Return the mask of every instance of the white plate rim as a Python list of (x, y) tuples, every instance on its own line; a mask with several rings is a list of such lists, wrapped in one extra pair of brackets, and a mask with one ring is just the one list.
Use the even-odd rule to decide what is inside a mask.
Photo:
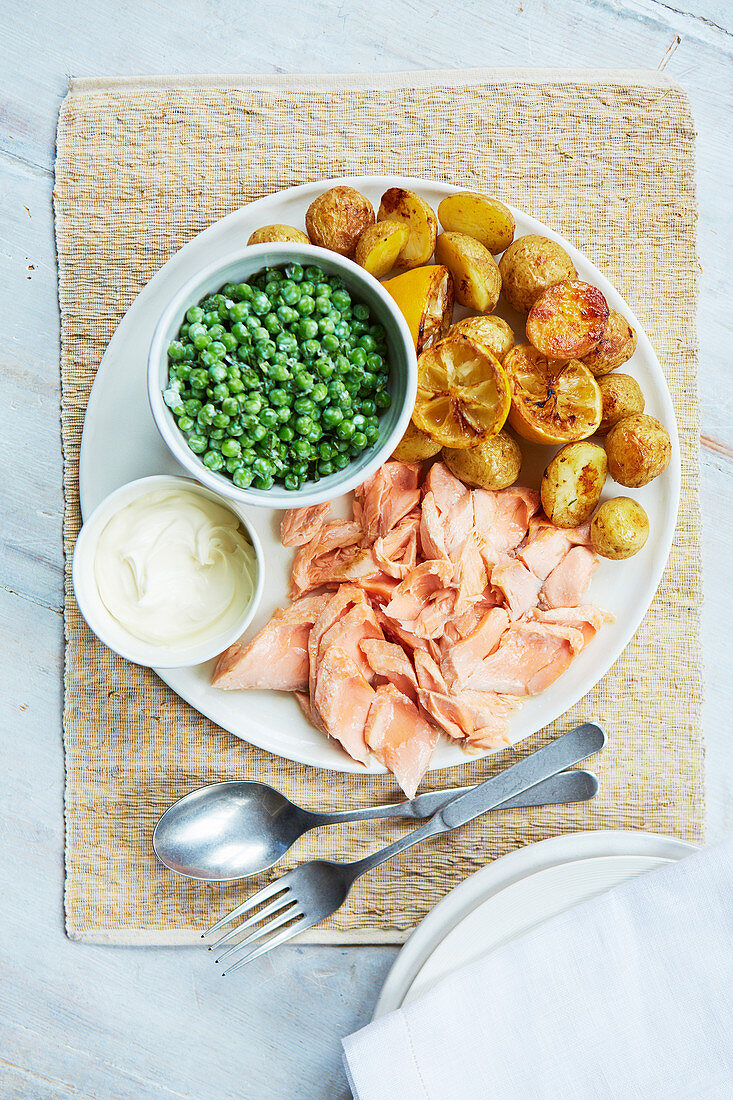
[(446, 895), (419, 924), (401, 949), (383, 985), (374, 1009), (372, 1020), (399, 1008), (422, 967), (441, 941), (467, 916), (486, 899), (508, 886), (535, 873), (558, 865), (600, 856), (619, 856), (648, 855), (677, 860), (698, 850), (697, 846), (674, 837), (631, 830), (596, 830), (568, 833), (524, 846), (488, 864), (466, 879)]
[[(467, 913), (434, 946), (415, 976), (406, 992), (403, 1003), (405, 1007), (433, 989), (444, 976), (430, 978), (425, 989), (423, 976), (433, 960), (453, 937), (459, 933), (464, 925), (475, 917), (486, 907), (510, 894), (520, 886), (531, 885), (535, 879), (539, 886), (570, 869), (582, 872), (584, 868), (590, 870), (600, 865), (606, 867), (637, 860), (648, 864), (633, 877), (650, 872), (676, 861), (666, 856), (637, 855), (599, 855), (561, 862), (532, 872), (492, 892)], [(480, 957), (499, 949), (508, 941), (504, 940)], [(523, 931), (511, 936), (511, 941), (528, 933)], [(549, 916), (532, 926), (537, 927), (553, 917)], [(571, 903), (573, 908), (589, 899)], [(599, 891), (603, 893), (615, 887), (608, 886)], [(460, 963), (460, 968), (473, 963)]]
[[(530, 233), (539, 233), (562, 244), (580, 269), (590, 269), (595, 283), (608, 299), (610, 305), (623, 313), (637, 330), (639, 347), (644, 358), (658, 374), (663, 417), (671, 438), (672, 458), (667, 473), (670, 506), (666, 512), (664, 529), (658, 533), (659, 542), (653, 569), (649, 570), (643, 594), (613, 647), (606, 651), (603, 659), (589, 668), (572, 692), (555, 703), (542, 717), (541, 723), (516, 739), (515, 744), (532, 735), (561, 716), (588, 693), (612, 667), (633, 637), (653, 600), (667, 562), (675, 531), (681, 484), (680, 450), (675, 413), (664, 373), (652, 346), (637, 318), (612, 284), (583, 253), (561, 235), (520, 209), (507, 204), (514, 215)], [(284, 196), (306, 200), (319, 194), (325, 188), (339, 184), (364, 189), (397, 186), (419, 191), (423, 188), (440, 188), (451, 194), (464, 189), (441, 181), (414, 177), (376, 174), (339, 177), (315, 181), (280, 190), (246, 205), (214, 222), (171, 256), (139, 293), (120, 322), (102, 358), (88, 401), (81, 443), (79, 466), (79, 491), (82, 516), (87, 515), (99, 501), (93, 494), (89, 472), (95, 467), (87, 424), (93, 425), (96, 407), (100, 401), (107, 367), (113, 366), (110, 350), (116, 352), (124, 337), (125, 327), (133, 324), (149, 296), (169, 279), (180, 277), (176, 274), (201, 247), (256, 210), (264, 219), (269, 208), (277, 208)], [(248, 728), (246, 734), (223, 724), (202, 699), (189, 669), (156, 669), (157, 674), (182, 698), (207, 718), (255, 746), (297, 762), (333, 771), (361, 775), (382, 774), (387, 770), (374, 759), (367, 768), (327, 744), (315, 751), (306, 743), (290, 742), (287, 753), (275, 744), (263, 727)], [(434, 765), (429, 771), (459, 766), (468, 759), (459, 747), (451, 746), (451, 758)], [(470, 759), (477, 760), (503, 749), (492, 749), (476, 754)], [(158, 435), (151, 416), (150, 429)], [(181, 470), (171, 455), (171, 463)]]

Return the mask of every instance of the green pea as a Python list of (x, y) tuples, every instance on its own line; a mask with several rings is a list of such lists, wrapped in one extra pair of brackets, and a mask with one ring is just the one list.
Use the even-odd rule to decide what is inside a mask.
[(296, 399), (293, 406), (295, 412), (301, 415), (312, 416), (316, 413), (316, 405), (309, 397), (301, 397)]
[(327, 332), (323, 337), (321, 342), (324, 349), (330, 352), (338, 351), (340, 344), (339, 338), (331, 332)]
[(271, 335), (275, 335), (281, 331), (282, 327), (281, 321), (276, 313), (268, 313), (263, 320), (263, 326)]
[(263, 440), (267, 435), (267, 429), (262, 423), (258, 423), (251, 429), (251, 438), (256, 442)]
[(270, 300), (267, 295), (262, 292), (254, 294), (251, 307), (253, 312), (260, 318), (270, 312), (271, 305)]
[[(168, 348), (168, 354), (169, 358), (175, 361), (179, 361), (183, 359), (184, 355), (184, 345), (179, 341), (173, 341)], [(317, 332), (317, 325), (316, 330)]]
[(322, 356), (315, 362), (315, 368), (321, 378), (330, 378), (334, 372), (334, 365), (328, 357)]
[(304, 275), (304, 270), (302, 266), (297, 263), (286, 265), (284, 270), (289, 279), (296, 283), (302, 282)]
[(296, 437), (293, 428), (288, 424), (283, 424), (278, 433), (280, 439), (284, 442), (291, 442)]
[(208, 448), (208, 441), (205, 435), (193, 434), (188, 437), (187, 443), (190, 449), (197, 454), (202, 454)]
[(199, 333), (194, 337), (192, 341), (196, 349), (200, 351), (205, 350), (212, 341), (207, 331), (204, 333)]
[(221, 382), (216, 385), (213, 388), (212, 398), (214, 402), (220, 403), (230, 395), (229, 387), (226, 382)]
[(326, 385), (322, 382), (316, 384), (311, 392), (311, 398), (316, 404), (323, 405), (328, 399), (328, 390)]
[(223, 441), (221, 450), (223, 455), (229, 458), (235, 457), (233, 458), (239, 457), (241, 450), (241, 445), (238, 440), (230, 438)]
[(301, 481), (299, 477), (292, 473), (290, 473), (285, 475), (283, 482), (286, 489), (290, 491), (295, 491), (300, 487)]
[(209, 334), (215, 342), (220, 340), (225, 331), (224, 326), (217, 322), (209, 328)]
[(251, 486), (253, 480), (251, 471), (245, 467), (239, 466), (234, 472), (232, 476), (232, 480), (235, 486), (241, 489), (245, 489)]
[(191, 306), (186, 313), (186, 318), (188, 322), (192, 324), (201, 322), (204, 316), (204, 310), (199, 306)]
[(234, 288), (234, 292), (231, 296), (235, 298), (239, 301), (251, 300), (253, 296), (253, 288), (245, 283), (240, 283)]
[(379, 428), (372, 425), (367, 425), (364, 432), (367, 442), (370, 445), (375, 443), (379, 436)]
[(375, 402), (378, 409), (385, 410), (391, 406), (391, 395), (385, 390), (380, 390), (375, 397)]
[(336, 313), (334, 320), (340, 319), (340, 315), (337, 311), (333, 311), (330, 300), (326, 297), (320, 296), (315, 299), (315, 312), (320, 316), (327, 316), (334, 312)]
[(203, 456), (203, 463), (211, 470), (215, 472), (221, 470), (224, 465), (224, 460), (219, 452), (210, 448)]
[(280, 293), (280, 297), (284, 305), (280, 307), (281, 309), (295, 306), (299, 302), (301, 295), (300, 288), (293, 282), (281, 284)]
[(360, 451), (364, 449), (367, 445), (367, 437), (363, 431), (356, 431), (352, 437), (351, 443), (352, 447), (356, 448)]
[(285, 423), (289, 420), (291, 416), (291, 412), (289, 406), (280, 406), (277, 410), (277, 418), (280, 423)]
[(260, 414), (260, 423), (267, 429), (273, 428), (278, 422), (278, 415), (276, 411), (269, 407), (265, 407)]
[(340, 288), (335, 290), (331, 297), (331, 302), (334, 308), (338, 309), (340, 311), (347, 308), (351, 305), (351, 297), (347, 291)]
[(322, 417), (323, 423), (329, 427), (336, 427), (343, 419), (344, 415), (342, 410), (337, 406), (329, 405), (323, 410)]
[(337, 434), (342, 439), (348, 440), (353, 436), (355, 429), (353, 422), (350, 418), (345, 418), (337, 425)]
[(290, 377), (290, 372), (285, 364), (280, 362), (274, 361), (270, 369), (270, 378), (277, 382), (287, 381)]
[(310, 319), (303, 319), (298, 325), (298, 336), (304, 341), (314, 340), (318, 333), (318, 323)]
[(301, 371), (294, 375), (295, 384), (298, 389), (304, 392), (309, 392), (315, 384), (315, 380), (311, 374), (305, 371)]
[(302, 316), (308, 316), (314, 312), (315, 308), (315, 304), (314, 299), (309, 295), (301, 292), (301, 296), (297, 304), (297, 311)]
[(309, 416), (304, 415), (298, 417), (295, 421), (295, 429), (298, 434), (305, 436), (311, 432), (313, 427), (313, 419)]
[(318, 328), (320, 333), (326, 335), (333, 335), (335, 332), (335, 323), (328, 317), (322, 317), (318, 323)]
[(334, 466), (336, 470), (340, 470), (345, 468), (349, 463), (349, 459), (348, 455), (344, 454), (337, 453), (334, 457), (332, 461)]
[(317, 340), (313, 339), (309, 339), (304, 341), (301, 347), (301, 354), (304, 359), (311, 360), (318, 356), (321, 349)]

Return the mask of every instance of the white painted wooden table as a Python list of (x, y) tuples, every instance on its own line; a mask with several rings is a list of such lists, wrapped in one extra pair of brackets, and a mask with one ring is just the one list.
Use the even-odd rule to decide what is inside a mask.
[(206, 0), (129, 0), (123, 6), (108, 0), (5, 0), (0, 51), (0, 306), (3, 470), (0, 616), (2, 695), (0, 841), (0, 1096), (40, 1099), (53, 1096), (275, 1100), (338, 1100), (347, 1095), (339, 1057), (339, 1037), (367, 1021), (395, 948), (289, 947), (224, 984), (198, 949), (115, 949), (75, 945), (64, 938), (62, 921), (62, 819), (61, 684), (62, 650), (61, 462), (58, 415), (58, 324), (51, 200), (55, 123), (68, 76), (206, 72), (346, 72), (477, 66), (656, 67), (679, 36), (665, 69), (689, 91), (699, 133), (698, 168), (702, 278), (699, 316), (703, 415), (702, 494), (707, 601), (704, 623), (709, 840), (733, 832), (733, 751), (727, 747), (733, 703), (729, 564), (733, 534), (730, 504), (733, 479), (733, 381), (731, 374), (730, 250), (733, 231), (729, 183), (733, 18), (729, 0), (493, 0), (440, 4), (423, 0), (330, 0), (211, 3)]

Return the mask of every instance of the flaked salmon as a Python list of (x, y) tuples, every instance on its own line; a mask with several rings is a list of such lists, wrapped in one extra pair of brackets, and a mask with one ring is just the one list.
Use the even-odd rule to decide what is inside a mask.
[(570, 549), (559, 564), (554, 568), (544, 582), (540, 598), (540, 605), (545, 608), (570, 608), (578, 606), (590, 583), (593, 575), (599, 564), (599, 558), (592, 550), (584, 546), (578, 545)]
[(514, 622), (502, 636), (495, 651), (483, 660), (480, 666), (470, 677), (466, 686), (473, 689), (517, 696), (538, 694), (557, 679), (567, 668), (575, 655), (583, 649), (584, 638), (581, 630), (569, 625), (532, 620)]
[(368, 715), (375, 693), (349, 654), (335, 646), (331, 646), (321, 654), (318, 665), (315, 688), (312, 694), (312, 704), (319, 717), (325, 732), (340, 743), (352, 758), (364, 764), (368, 763), (369, 756), (365, 738), (365, 728)]
[(494, 607), (486, 612), (475, 629), (464, 638), (451, 646), (441, 664), (441, 670), (447, 682), (451, 684), (455, 681), (466, 683), (479, 668), (484, 659), (490, 655), (498, 645), (501, 637), (508, 628), (510, 623), (509, 615), (504, 608)]
[(290, 509), (285, 512), (281, 525), (281, 543), (285, 546), (302, 546), (310, 542), (321, 529), (330, 510), (330, 501), (320, 504), (299, 508)]
[(367, 482), (355, 490), (355, 516), (358, 516), (366, 539), (372, 542), (377, 538), (386, 534), (418, 506), (420, 498), (419, 480), (421, 471), (419, 465), (388, 460)]
[(308, 644), (312, 627), (331, 597), (319, 595), (305, 597), (276, 612), (262, 630), (247, 644), (235, 643), (220, 655), (212, 679), (213, 685), (226, 690), (263, 689), (286, 691), (300, 691), (308, 689), (309, 677)]
[(413, 702), (392, 684), (385, 684), (377, 688), (366, 723), (366, 741), (369, 748), (393, 775), (408, 797), (413, 798), (421, 779), (428, 767), (439, 735), (437, 729), (423, 717)]
[(417, 680), (413, 664), (403, 648), (398, 644), (384, 640), (365, 639), (359, 644), (362, 652), (372, 671), (374, 683), (389, 682), (415, 703), (417, 700)]

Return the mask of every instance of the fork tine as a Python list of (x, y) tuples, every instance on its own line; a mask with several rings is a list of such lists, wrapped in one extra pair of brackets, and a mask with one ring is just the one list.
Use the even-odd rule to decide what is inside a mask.
[(288, 922), (297, 916), (301, 916), (302, 912), (296, 903), (274, 917), (263, 926), (254, 930), (249, 936), (230, 947), (215, 959), (216, 963), (222, 962), (226, 958), (234, 954), (247, 945), (261, 938), (277, 928)]
[(286, 892), (276, 898), (274, 902), (254, 914), (242, 923), (238, 925), (209, 946), (209, 950), (213, 951), (237, 935), (266, 917), (277, 912), (285, 906), (292, 904), (294, 899), (288, 889)]
[(304, 919), (299, 921), (295, 924), (286, 928), (263, 944), (251, 951), (243, 958), (239, 960), (223, 972), (223, 976), (228, 975), (258, 957), (263, 955), (280, 944), (285, 942), (308, 927), (313, 923)]
[(286, 889), (288, 874), (278, 878), (231, 911), (203, 933), (202, 938), (211, 934), (254, 907), (263, 901)]

